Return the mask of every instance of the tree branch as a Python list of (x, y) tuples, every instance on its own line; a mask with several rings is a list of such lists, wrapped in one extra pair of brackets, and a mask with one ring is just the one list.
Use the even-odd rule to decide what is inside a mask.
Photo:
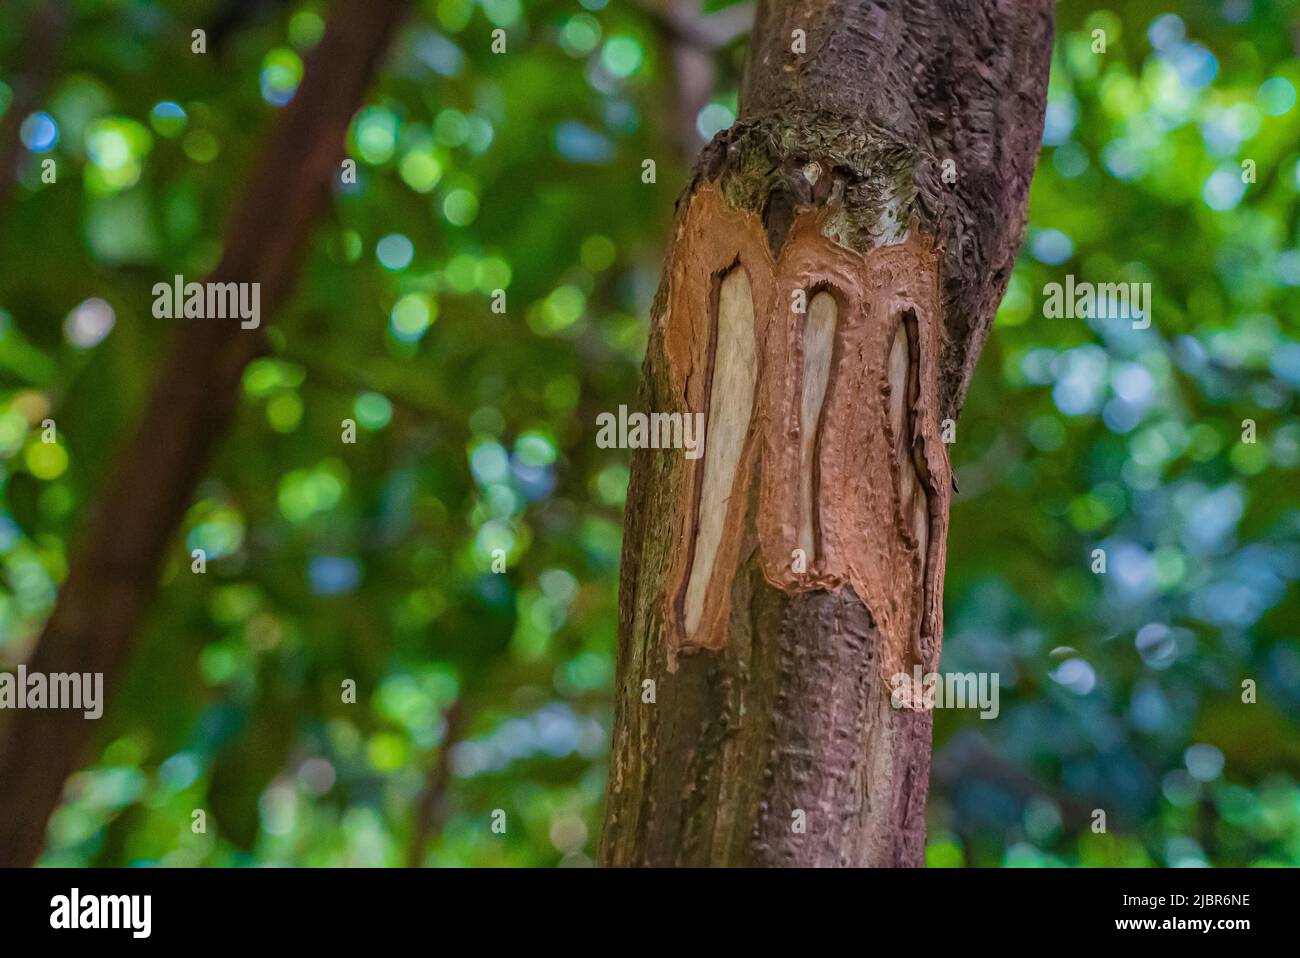
[(459, 697), (445, 712), (446, 730), (435, 761), (428, 771), (425, 784), (415, 802), (415, 815), (406, 858), (407, 867), (417, 868), (422, 865), (428, 842), (440, 832), (446, 816), (447, 793), (451, 777), (451, 752), (464, 733), (467, 721), (463, 697)]
[[(339, 171), (347, 127), (363, 99), (391, 36), (407, 11), (407, 0), (336, 0), (322, 40), (308, 58), (304, 79), (291, 104), (278, 116), (226, 229), (223, 257), (209, 282), (260, 283), (263, 326), (251, 331), (230, 320), (184, 321), (145, 405), (136, 433), (122, 450), (28, 669), (32, 673), (103, 672), (105, 689), (112, 689), (127, 660), (131, 639), (153, 591), (162, 559), (209, 457), (226, 430), (236, 405), (243, 369), (264, 347), (264, 325), (286, 300), (313, 223), (329, 201), (331, 185)], [(57, 805), (64, 780), (78, 766), (93, 729), (76, 710), (13, 711), (6, 735), (0, 735), (0, 867), (33, 863), (43, 844), (47, 821)]]
[(25, 52), (22, 66), (15, 72), (12, 99), (4, 116), (0, 121), (0, 217), (2, 217), (17, 179), (19, 164), (26, 150), (19, 137), (22, 121), (37, 108), (47, 93), (56, 73), (59, 54), (70, 18), (66, 0), (50, 0), (37, 6), (29, 18), (22, 45)]

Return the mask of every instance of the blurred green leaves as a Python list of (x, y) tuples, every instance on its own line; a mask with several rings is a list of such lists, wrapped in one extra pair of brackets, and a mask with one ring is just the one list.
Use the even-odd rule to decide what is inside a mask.
[[(347, 136), (356, 182), (339, 177), (333, 213), (316, 234), (291, 304), (247, 373), (236, 425), (187, 514), (138, 653), (50, 830), (46, 864), (380, 865), (404, 862), (430, 781), (450, 770), (416, 859), (436, 865), (590, 865), (599, 829), (613, 684), (626, 453), (595, 448), (594, 417), (635, 399), (646, 324), (686, 158), (676, 154), (671, 40), (635, 4), (425, 0)], [(1004, 696), (998, 721), (938, 712), (928, 860), (932, 866), (1300, 864), (1300, 759), (1292, 745), (1300, 696), (1297, 499), (1300, 279), (1300, 64), (1290, 43), (1298, 6), (1229, 0), (1176, 13), (1144, 0), (1114, 10), (1063, 0), (1030, 227), (950, 451), (960, 479), (949, 544), (945, 670), (998, 671)], [(219, 56), (189, 53), (189, 32), (211, 3), (82, 6), (49, 101), (23, 125), (29, 156), (4, 227), (0, 285), (0, 664), (29, 655), (116, 441), (136, 420), (141, 392), (175, 328), (150, 316), (152, 283), (214, 267), (226, 215), (272, 115), (294, 95), (326, 5), (296, 1), (237, 32)], [(1152, 325), (1043, 318), (1043, 287), (1065, 278), (1153, 284)], [(705, 135), (731, 122), (739, 83), (733, 51), (720, 50), (710, 102), (686, 120)], [(18, 36), (0, 26), (0, 111), (9, 107)], [(509, 30), (507, 54), (490, 52), (495, 28)], [(1241, 703), (1242, 681), (1258, 683), (1258, 704)], [(193, 548), (207, 552), (207, 573), (190, 572)], [(657, 185), (640, 182), (645, 158), (658, 164)], [(1094, 549), (1106, 551), (1106, 575), (1090, 572)], [(1107, 810), (1107, 832), (1093, 831), (1091, 809)], [(57, 421), (57, 442), (40, 440), (46, 416)], [(1258, 442), (1242, 442), (1242, 420), (1257, 422)], [(505, 835), (490, 830), (493, 810), (506, 811)], [(55, 160), (57, 179), (42, 181), (40, 160)]]

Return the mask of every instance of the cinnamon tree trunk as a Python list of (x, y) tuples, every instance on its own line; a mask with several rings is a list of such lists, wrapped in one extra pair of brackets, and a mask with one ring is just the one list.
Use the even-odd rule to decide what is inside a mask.
[(739, 120), (704, 149), (679, 211), (655, 309), (640, 396), (644, 411), (703, 414), (704, 456), (691, 460), (679, 450), (641, 450), (633, 455), (623, 554), (616, 716), (601, 861), (613, 865), (922, 865), (932, 726), (929, 713), (891, 703), (890, 676), (938, 667), (948, 506), (953, 485), (947, 445), (982, 343), (1006, 285), (1024, 228), (1028, 188), (1040, 143), (1052, 36), (1051, 0), (759, 0), (742, 90)]

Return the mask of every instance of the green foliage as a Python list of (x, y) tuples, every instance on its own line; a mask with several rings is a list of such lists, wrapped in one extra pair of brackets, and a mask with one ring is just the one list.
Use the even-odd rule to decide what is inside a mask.
[[(358, 171), (314, 236), (291, 303), (271, 330), (272, 354), (248, 367), (238, 420), (190, 506), (132, 662), (50, 829), (45, 864), (304, 864), (586, 865), (595, 855), (612, 710), (618, 564), (628, 454), (594, 445), (595, 415), (632, 401), (670, 216), (689, 158), (676, 150), (671, 41), (636, 4), (427, 0), (407, 28), (347, 138)], [(1295, 3), (1195, 4), (1183, 20), (1136, 1), (1116, 12), (1061, 2), (1047, 128), (1026, 243), (950, 450), (959, 475), (950, 545), (944, 670), (1000, 673), (1001, 716), (937, 712), (931, 865), (1300, 864), (1299, 650), (1297, 644), (1300, 238), (1299, 64), (1290, 45)], [(326, 11), (318, 2), (284, 4), (200, 57), (189, 45), (218, 3), (78, 3), (57, 80), (25, 134), (33, 150), (4, 226), (0, 264), (0, 664), (27, 658), (118, 440), (131, 426), (174, 323), (151, 316), (151, 285), (179, 273), (196, 279), (217, 262), (225, 216), (273, 115), (291, 98)], [(1152, 282), (1152, 324), (1043, 318), (1044, 284), (1077, 280)], [(717, 93), (698, 123), (710, 133), (735, 113), (737, 60), (720, 51)], [(0, 24), (0, 109), (22, 46), (15, 16)], [(425, 842), (412, 849), (421, 805), (432, 809)], [(1107, 575), (1091, 574), (1092, 549), (1107, 550)], [(508, 29), (508, 53), (490, 52), (494, 28)], [(1242, 680), (1257, 682), (1259, 704), (1241, 704)], [(191, 549), (207, 551), (207, 573), (191, 573)], [(642, 159), (656, 159), (657, 183), (641, 182)], [(1242, 419), (1258, 423), (1258, 443), (1242, 443)], [(1107, 810), (1107, 833), (1091, 831), (1092, 809)], [(57, 160), (57, 182), (41, 182), (43, 158)], [(45, 418), (57, 421), (57, 442), (40, 441)], [(1106, 30), (1106, 53), (1092, 53), (1093, 30)], [(340, 441), (345, 419), (356, 421), (356, 444)], [(206, 833), (191, 831), (193, 810), (206, 812)]]

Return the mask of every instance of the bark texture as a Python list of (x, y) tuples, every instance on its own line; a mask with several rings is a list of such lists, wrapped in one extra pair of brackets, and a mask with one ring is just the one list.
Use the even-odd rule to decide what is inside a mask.
[[(943, 421), (955, 419), (1023, 233), (1027, 195), (1041, 136), (1052, 31), (1050, 0), (763, 0), (758, 4), (737, 123), (706, 147), (678, 211), (673, 240), (654, 311), (640, 398), (645, 412), (701, 413), (708, 426), (702, 459), (663, 449), (635, 452), (628, 498), (621, 585), (618, 696), (601, 860), (612, 865), (916, 865), (923, 863), (931, 723), (928, 711), (891, 699), (891, 676), (938, 666), (942, 628), (942, 586), (951, 480)], [(752, 392), (737, 371), (757, 366)]]
[[(311, 226), (326, 207), (340, 167), (347, 128), (360, 106), (389, 40), (408, 7), (406, 0), (337, 0), (322, 39), (309, 56), (301, 86), (272, 129), (226, 229), (223, 258), (207, 282), (260, 282), (262, 326), (248, 331), (232, 320), (184, 320), (146, 402), (135, 434), (122, 449), (28, 668), (29, 672), (104, 672), (106, 689), (112, 688), (128, 657), (130, 642), (156, 582), (160, 565), (209, 456), (226, 431), (237, 402), (243, 369), (263, 349), (266, 324), (288, 296)], [(66, 777), (76, 769), (95, 726), (77, 710), (8, 711), (0, 731), (0, 866), (28, 865), (37, 858)]]

